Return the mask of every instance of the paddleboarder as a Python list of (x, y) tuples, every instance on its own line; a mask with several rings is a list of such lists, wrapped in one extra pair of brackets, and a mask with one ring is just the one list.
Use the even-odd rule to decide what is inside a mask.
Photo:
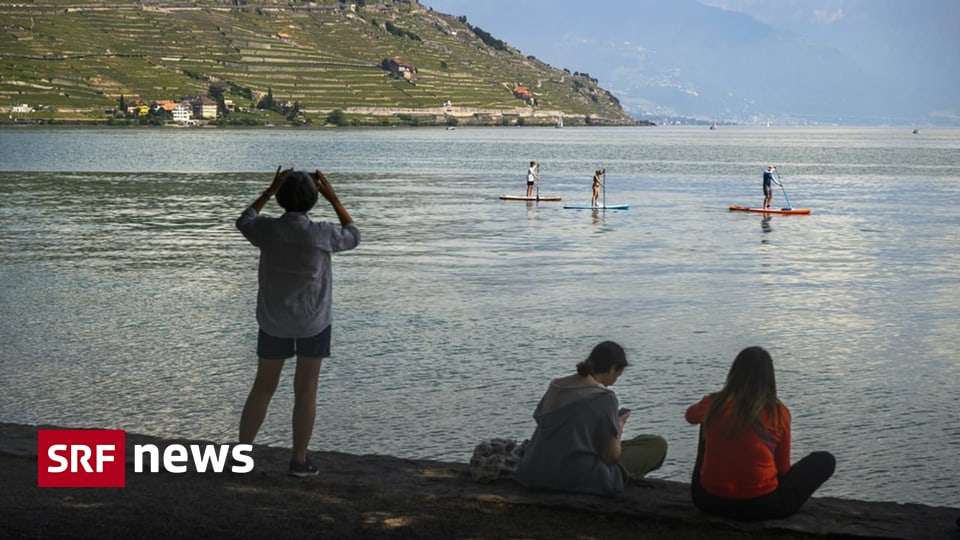
[(769, 165), (763, 175), (763, 191), (764, 195), (763, 208), (770, 208), (772, 203), (773, 197), (772, 183), (775, 183), (779, 186), (783, 186), (782, 185), (776, 176), (776, 167), (772, 165)]
[(595, 208), (598, 206), (599, 199), (601, 190), (601, 180), (603, 172), (602, 170), (596, 170), (593, 177), (592, 186), (592, 191), (591, 206)]
[(530, 161), (527, 173), (527, 188), (526, 195), (528, 198), (533, 197), (535, 184), (539, 179), (539, 164), (535, 161)]

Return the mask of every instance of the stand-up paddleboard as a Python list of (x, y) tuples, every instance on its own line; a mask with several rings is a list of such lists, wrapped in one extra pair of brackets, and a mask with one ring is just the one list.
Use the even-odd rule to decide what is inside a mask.
[(562, 206), (565, 209), (576, 209), (599, 210), (629, 210), (629, 204), (606, 204), (605, 192), (606, 174), (605, 167), (602, 171), (603, 181), (602, 179), (603, 193), (603, 203), (598, 205), (586, 204), (570, 204)]
[(629, 209), (629, 204), (601, 205), (595, 206), (588, 204), (572, 204), (568, 205), (564, 205), (563, 208), (566, 209), (576, 209), (599, 210), (625, 210)]
[(547, 195), (539, 196), (540, 197), (534, 196), (530, 197), (524, 196), (500, 195), (499, 200), (510, 201), (525, 201), (556, 202), (562, 200), (560, 196)]
[(733, 205), (729, 207), (729, 211), (738, 211), (769, 214), (802, 215), (809, 215), (813, 211), (809, 208), (762, 208), (748, 207), (737, 205)]

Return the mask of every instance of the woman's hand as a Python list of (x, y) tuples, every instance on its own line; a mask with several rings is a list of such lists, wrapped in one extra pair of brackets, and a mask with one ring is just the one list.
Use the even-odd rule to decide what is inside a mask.
[(339, 218), (341, 226), (347, 226), (353, 222), (352, 218), (347, 210), (344, 208), (330, 183), (321, 171), (316, 170), (311, 175), (314, 181), (318, 191), (333, 207)]
[(317, 170), (311, 175), (313, 177), (318, 191), (328, 202), (333, 203), (338, 199), (332, 186), (325, 176), (321, 171)]
[(283, 184), (286, 179), (288, 174), (293, 171), (293, 168), (289, 168), (285, 170), (281, 170), (282, 166), (278, 166), (278, 167), (273, 180), (267, 190), (269, 193), (274, 194), (278, 192), (280, 188)]

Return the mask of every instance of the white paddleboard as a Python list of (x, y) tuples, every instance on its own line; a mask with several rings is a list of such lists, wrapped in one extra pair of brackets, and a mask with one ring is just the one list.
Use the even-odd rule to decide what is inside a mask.
[(529, 197), (523, 196), (501, 195), (499, 200), (512, 201), (535, 201), (545, 202), (543, 201), (552, 202), (560, 201), (562, 200), (560, 196), (546, 195)]

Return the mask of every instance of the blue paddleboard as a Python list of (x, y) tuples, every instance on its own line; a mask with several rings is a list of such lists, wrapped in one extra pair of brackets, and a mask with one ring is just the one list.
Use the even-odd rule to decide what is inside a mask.
[(629, 204), (622, 204), (599, 206), (593, 206), (589, 204), (572, 204), (570, 205), (564, 205), (563, 208), (566, 209), (582, 209), (591, 210), (595, 209), (600, 210), (625, 210), (629, 209)]

